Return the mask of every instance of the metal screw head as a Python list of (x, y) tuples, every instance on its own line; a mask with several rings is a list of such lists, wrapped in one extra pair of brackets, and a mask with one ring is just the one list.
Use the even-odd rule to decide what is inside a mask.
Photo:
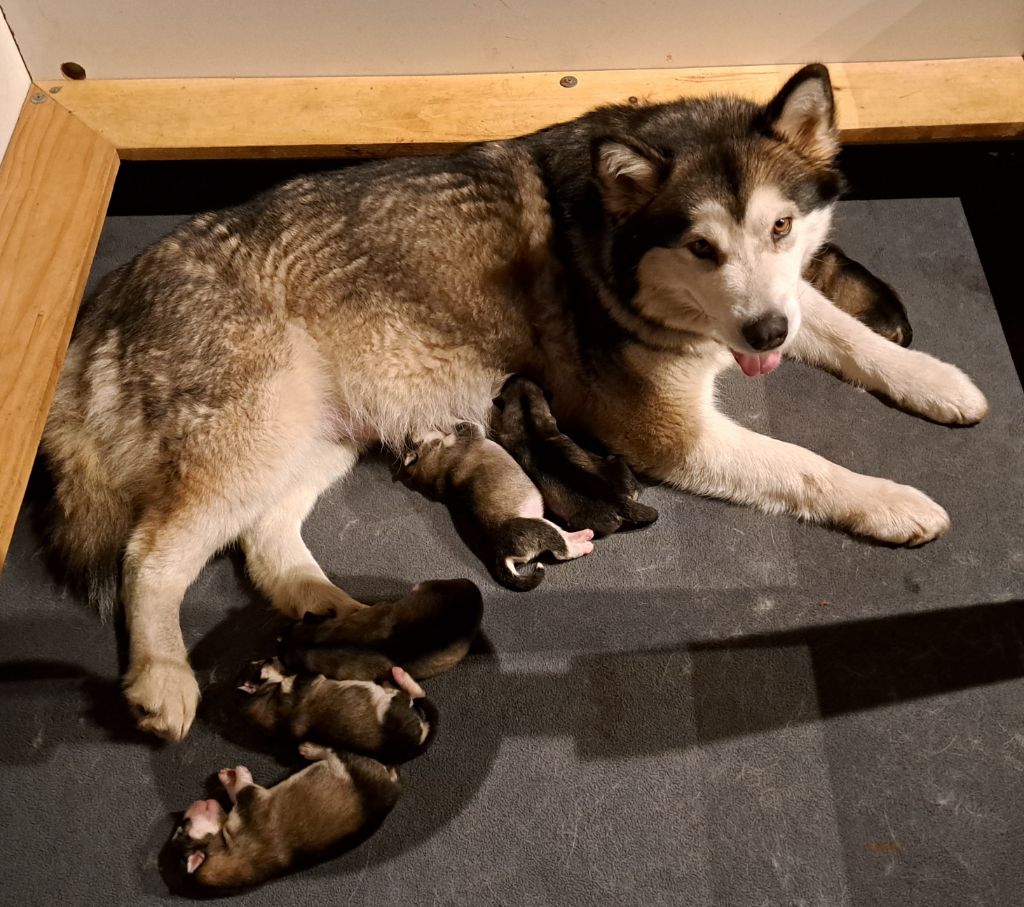
[(640, 102), (639, 101), (638, 97), (634, 96), (630, 96), (628, 99), (628, 103), (632, 105), (636, 105)]
[(44, 102), (48, 97), (43, 93), (38, 92), (30, 95), (30, 102), (34, 104), (39, 104)]
[(577, 77), (571, 75), (567, 75), (560, 79), (560, 85), (565, 88), (570, 88), (575, 87), (578, 83)]
[(49, 94), (57, 94), (62, 90), (62, 86), (52, 86), (54, 87), (49, 88)]

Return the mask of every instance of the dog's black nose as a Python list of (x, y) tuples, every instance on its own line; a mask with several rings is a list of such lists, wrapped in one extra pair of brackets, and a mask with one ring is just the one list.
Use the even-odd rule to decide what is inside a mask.
[(746, 323), (742, 329), (743, 336), (753, 349), (759, 351), (765, 351), (773, 349), (779, 346), (785, 341), (788, 331), (788, 320), (786, 316), (781, 314), (771, 314)]

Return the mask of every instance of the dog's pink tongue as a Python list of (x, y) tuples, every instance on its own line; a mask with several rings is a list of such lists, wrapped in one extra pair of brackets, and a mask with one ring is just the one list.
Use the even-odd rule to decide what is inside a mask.
[(754, 354), (740, 353), (733, 350), (733, 354), (740, 367), (745, 375), (753, 377), (768, 375), (778, 366), (781, 360), (781, 353), (776, 351), (760, 354)]

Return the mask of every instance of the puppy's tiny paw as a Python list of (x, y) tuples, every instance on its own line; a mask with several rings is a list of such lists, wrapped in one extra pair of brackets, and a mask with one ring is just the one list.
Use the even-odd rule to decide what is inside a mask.
[(307, 741), (300, 744), (298, 750), (301, 756), (310, 761), (317, 761), (326, 759), (330, 752), (330, 750), (322, 745)]
[(171, 741), (179, 741), (185, 737), (194, 719), (200, 696), (199, 687), (191, 670), (187, 663), (174, 660), (163, 659), (147, 662), (131, 668), (124, 682), (125, 696), (136, 715), (138, 728)]
[(566, 543), (568, 551), (568, 559), (576, 558), (587, 555), (593, 552), (594, 546), (592, 540), (594, 536), (594, 531), (588, 528), (581, 530), (566, 534)]
[(233, 802), (241, 789), (253, 783), (252, 775), (247, 767), (239, 765), (233, 768), (226, 768), (221, 770), (218, 774), (218, 779)]

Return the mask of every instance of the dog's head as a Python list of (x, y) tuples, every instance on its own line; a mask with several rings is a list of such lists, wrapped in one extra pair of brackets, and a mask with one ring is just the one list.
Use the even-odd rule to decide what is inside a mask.
[(628, 135), (597, 135), (591, 144), (593, 172), (610, 227), (606, 252), (619, 304), (626, 306), (638, 329), (664, 338), (680, 332), (711, 337), (729, 347), (748, 375), (769, 372), (801, 326), (797, 294), (802, 271), (828, 234), (833, 205), (843, 186), (835, 166), (838, 144), (832, 88), (826, 67), (816, 64), (801, 69), (766, 106), (724, 97), (685, 101), (651, 109)]

